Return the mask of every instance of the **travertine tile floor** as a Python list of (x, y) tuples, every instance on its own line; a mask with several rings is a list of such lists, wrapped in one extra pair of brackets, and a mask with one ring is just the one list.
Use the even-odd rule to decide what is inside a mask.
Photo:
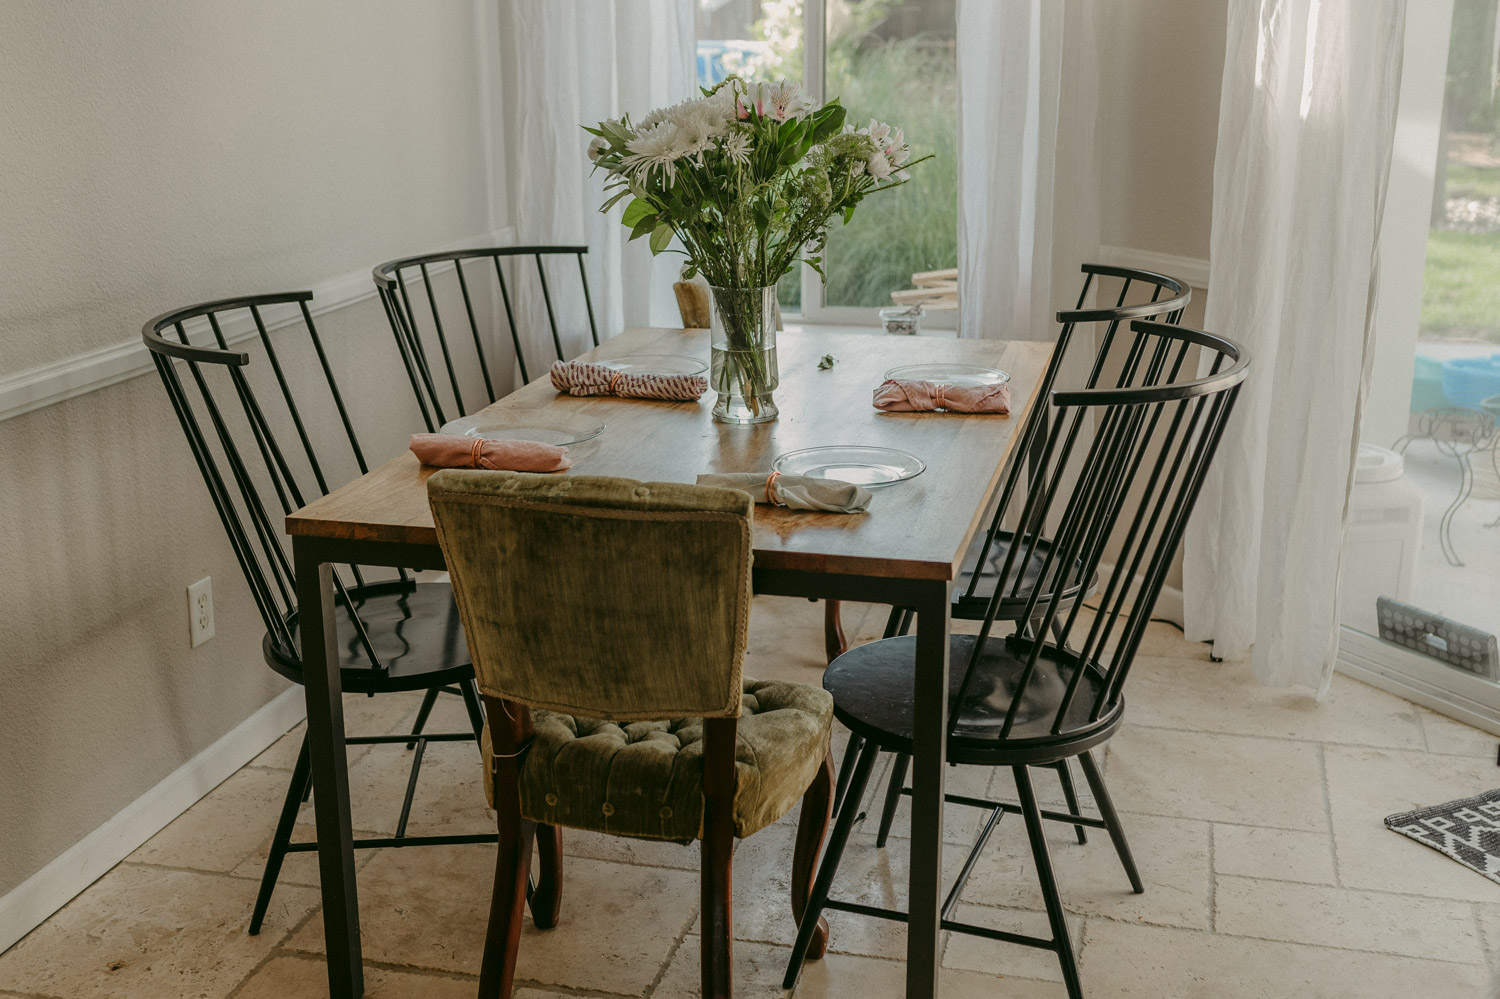
[[(1494, 738), (1346, 678), (1336, 677), (1332, 701), (1318, 706), (1298, 693), (1257, 687), (1241, 665), (1217, 664), (1167, 626), (1154, 626), (1128, 692), (1127, 724), (1106, 751), (1105, 771), (1149, 888), (1133, 896), (1103, 835), (1080, 847), (1066, 828), (1053, 829), (1052, 848), (1089, 995), (1147, 997), (1407, 997), (1480, 995), (1500, 946), (1500, 886), (1382, 827), (1383, 815), (1500, 786)], [(325, 995), (315, 863), (307, 853), (290, 857), (262, 935), (244, 933), (262, 861), (300, 733), (294, 730), (0, 958), (0, 997), (270, 999)], [(564, 908), (557, 930), (524, 932), (519, 967), (521, 999), (591, 996), (689, 997), (697, 995), (697, 857), (695, 849), (567, 833)], [(472, 997), (492, 872), (491, 847), (473, 846), (361, 852), (358, 858), (368, 996)], [(777, 997), (792, 928), (786, 899), (794, 816), (742, 843), (736, 856), (737, 995)], [(833, 913), (830, 957), (806, 970), (797, 997), (900, 996), (905, 933), (898, 925)], [(945, 944), (943, 994), (954, 999), (1063, 997), (1055, 963), (1048, 953), (956, 936)], [(961, 919), (1041, 934), (1046, 928), (1022, 825), (1004, 822), (963, 894)], [(750, 674), (817, 682), (821, 665), (821, 607), (804, 601), (763, 599), (755, 605)], [(411, 829), (489, 830), (473, 748), (460, 743), (429, 747)], [(355, 824), (370, 833), (391, 831), (399, 810), (408, 757), (401, 747), (375, 747), (351, 753)], [(871, 830), (860, 830), (843, 864), (839, 894), (879, 904), (904, 904), (906, 841), (876, 851)], [(348, 700), (351, 730), (401, 731), (417, 707), (416, 696)], [(1009, 774), (952, 770), (953, 788), (1006, 794)], [(949, 862), (955, 867), (978, 817), (951, 808)], [(881, 628), (882, 610), (850, 605), (845, 614), (850, 633), (866, 640)], [(455, 729), (465, 724), (456, 698), (439, 721)], [(1056, 784), (1041, 773), (1037, 786), (1055, 800)]]

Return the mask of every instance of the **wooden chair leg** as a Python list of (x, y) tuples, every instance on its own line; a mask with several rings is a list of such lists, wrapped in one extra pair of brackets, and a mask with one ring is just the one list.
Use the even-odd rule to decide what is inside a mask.
[(535, 834), (538, 854), (539, 877), (530, 899), (530, 908), (534, 924), (540, 929), (550, 929), (555, 927), (559, 919), (562, 888), (562, 836), (560, 827), (537, 825)]
[(486, 696), (486, 712), (490, 720), (495, 754), (489, 762), (497, 816), (498, 843), (495, 877), (478, 994), (483, 999), (511, 999), (514, 986), (514, 972), (523, 920), (533, 841), (536, 837), (536, 824), (523, 818), (520, 811), (519, 780), (520, 759), (531, 733), (530, 713), (524, 706), (511, 704)]
[[(833, 762), (831, 746), (818, 772), (803, 797), (795, 846), (792, 872), (791, 901), (794, 920), (800, 925), (813, 886), (819, 854), (825, 840), (832, 812)], [(807, 959), (818, 960), (826, 953), (828, 938), (827, 920), (820, 915), (807, 955)]]
[(500, 840), (498, 845), (495, 877), (480, 979), (479, 996), (483, 999), (511, 999), (514, 985), (514, 974), (525, 905), (525, 895), (535, 824), (521, 819), (517, 810), (509, 824), (503, 814), (499, 820)]
[(841, 601), (835, 600), (825, 600), (825, 650), (828, 662), (832, 663), (837, 657), (847, 651), (848, 645), (841, 625)]
[(736, 719), (732, 718), (705, 718), (704, 787), (705, 808), (701, 846), (700, 892), (701, 904), (701, 999), (732, 999), (732, 861), (734, 832), (733, 801), (735, 773)]

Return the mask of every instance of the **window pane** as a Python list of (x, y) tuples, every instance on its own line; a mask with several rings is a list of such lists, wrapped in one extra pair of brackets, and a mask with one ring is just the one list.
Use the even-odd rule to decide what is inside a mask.
[(956, 121), (955, 0), (827, 0), (826, 96), (839, 98), (848, 109), (848, 122), (864, 127), (872, 117), (903, 128), (914, 159), (933, 153), (936, 157), (911, 170), (911, 181), (901, 188), (871, 196), (860, 204), (847, 227), (834, 222), (825, 256), (828, 279), (824, 300), (828, 306), (890, 306), (890, 292), (910, 287), (912, 273), (956, 266)]
[[(697, 11), (697, 72), (699, 86), (710, 87), (732, 74), (764, 80), (802, 80), (803, 0), (699, 0)], [(783, 312), (797, 312), (801, 305), (800, 274), (795, 270), (779, 281), (779, 300)]]

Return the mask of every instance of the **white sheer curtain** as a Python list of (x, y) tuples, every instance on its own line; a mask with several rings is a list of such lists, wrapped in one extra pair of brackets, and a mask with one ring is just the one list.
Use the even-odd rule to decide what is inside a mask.
[(1304, 685), (1327, 692), (1337, 647), (1341, 559), (1353, 460), (1372, 358), (1379, 232), (1393, 144), (1406, 0), (1231, 0), (1215, 170), (1207, 328), (1247, 345), (1254, 365), (1187, 531), (1184, 565), (1187, 637), (1214, 641), (1216, 655), (1238, 658), (1253, 647), (1253, 667), (1263, 683)]
[(957, 0), (957, 21), (960, 332), (964, 337), (1050, 339), (1056, 333), (1053, 311), (1074, 304), (1080, 284), (1079, 265), (1095, 258), (1099, 244), (1098, 166), (1094, 138), (1097, 98), (1094, 0)]
[[(590, 287), (601, 339), (616, 335), (628, 326), (654, 323), (676, 325), (672, 286), (681, 260), (673, 254), (652, 259), (643, 239), (626, 247), (628, 232), (620, 224), (621, 205), (606, 215), (597, 211), (604, 199), (601, 176), (592, 176), (585, 150), (589, 136), (579, 126), (683, 100), (696, 94), (694, 0), (521, 0), (501, 6), (502, 58), (506, 64), (504, 125), (499, 138), (507, 166), (506, 194), (518, 243), (587, 244)], [(572, 356), (590, 345), (581, 296), (559, 293), (555, 299), (565, 351)], [(528, 321), (528, 353), (550, 356), (552, 348), (544, 321)], [(541, 308), (539, 294), (527, 283), (520, 308), (533, 319)], [(559, 274), (560, 287), (577, 288), (575, 275)]]

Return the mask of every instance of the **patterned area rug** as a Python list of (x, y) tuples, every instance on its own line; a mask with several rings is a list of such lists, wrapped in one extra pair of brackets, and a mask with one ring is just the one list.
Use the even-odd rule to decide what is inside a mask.
[(1500, 790), (1493, 790), (1477, 796), (1388, 816), (1384, 821), (1388, 828), (1435, 849), (1495, 882), (1500, 883)]

